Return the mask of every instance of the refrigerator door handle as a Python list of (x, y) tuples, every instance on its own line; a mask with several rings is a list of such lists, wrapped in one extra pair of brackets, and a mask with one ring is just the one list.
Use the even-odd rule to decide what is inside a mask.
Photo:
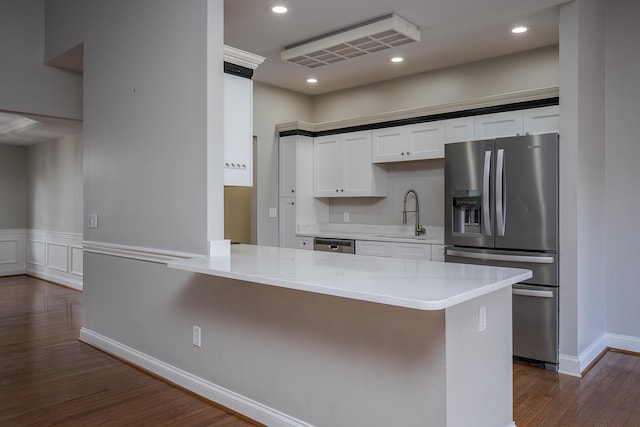
[(535, 297), (542, 298), (553, 298), (554, 296), (553, 292), (551, 291), (545, 291), (525, 289), (512, 289), (512, 295), (521, 296)]
[(500, 254), (477, 252), (471, 252), (447, 249), (445, 255), (474, 259), (488, 260), (497, 261), (516, 262), (538, 264), (553, 264), (555, 261), (553, 256), (538, 256), (516, 255)]
[(496, 219), (498, 236), (505, 236), (505, 231), (506, 211), (505, 213), (506, 203), (504, 189), (504, 149), (500, 149), (497, 151), (496, 180)]
[(482, 220), (485, 236), (492, 236), (491, 229), (491, 223), (489, 199), (491, 163), (491, 159), (492, 151), (485, 151), (483, 175), (482, 205)]

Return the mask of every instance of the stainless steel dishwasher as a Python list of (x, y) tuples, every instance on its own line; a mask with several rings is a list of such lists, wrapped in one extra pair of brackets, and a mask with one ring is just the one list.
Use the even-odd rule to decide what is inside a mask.
[(321, 251), (342, 253), (355, 254), (355, 241), (347, 239), (319, 238), (314, 238), (314, 251)]

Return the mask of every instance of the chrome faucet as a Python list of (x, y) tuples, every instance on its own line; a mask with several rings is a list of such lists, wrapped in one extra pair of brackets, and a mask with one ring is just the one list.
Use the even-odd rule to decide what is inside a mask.
[[(403, 224), (407, 224), (407, 213), (415, 212), (415, 236), (419, 236), (421, 234), (425, 233), (425, 228), (420, 225), (419, 220), (419, 203), (417, 193), (412, 189), (408, 189), (404, 196), (403, 207)], [(415, 211), (406, 211), (407, 198), (410, 193), (413, 193), (415, 200)]]

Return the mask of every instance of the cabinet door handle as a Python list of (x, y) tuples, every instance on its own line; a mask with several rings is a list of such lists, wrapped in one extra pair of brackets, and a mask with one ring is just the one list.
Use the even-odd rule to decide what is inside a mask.
[(291, 193), (294, 193), (296, 191), (293, 189), (292, 188)]
[(407, 152), (407, 155), (410, 155), (410, 152)]

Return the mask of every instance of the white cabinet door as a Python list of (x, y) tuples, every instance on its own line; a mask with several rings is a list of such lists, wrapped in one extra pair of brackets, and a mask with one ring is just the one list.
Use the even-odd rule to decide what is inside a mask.
[(371, 163), (371, 131), (364, 131), (315, 138), (314, 144), (314, 197), (382, 197), (386, 195), (386, 171), (379, 166)]
[(371, 140), (371, 132), (356, 132), (343, 135), (342, 142), (342, 183), (340, 187), (341, 196), (366, 196), (372, 194), (372, 185)]
[(446, 133), (445, 137), (446, 143), (461, 142), (475, 140), (475, 130), (474, 117), (463, 117), (459, 118), (451, 119), (446, 120)]
[(300, 249), (309, 250), (313, 250), (314, 239), (309, 237), (304, 237), (300, 238), (297, 238), (297, 243), (298, 241), (297, 248)]
[(431, 246), (431, 260), (434, 261), (440, 261), (444, 262), (444, 251), (445, 245), (435, 244)]
[(523, 113), (521, 109), (520, 111), (514, 111), (475, 116), (474, 120), (475, 134), (475, 139), (489, 139), (501, 137), (514, 136), (523, 134)]
[(296, 195), (297, 189), (297, 136), (288, 136), (280, 138), (279, 145), (279, 197), (291, 197)]
[(223, 115), (224, 159), (224, 185), (243, 186), (253, 186), (252, 168), (253, 164), (252, 153), (253, 128), (252, 117), (252, 90), (253, 84), (252, 80), (225, 73), (223, 83)]
[(405, 160), (418, 160), (427, 159), (444, 158), (445, 128), (445, 121), (435, 121), (433, 122), (420, 123), (407, 126), (406, 130), (407, 134), (407, 144)]
[(279, 247), (296, 248), (298, 244), (296, 236), (296, 211), (295, 198), (291, 197), (279, 198)]
[(356, 254), (361, 255), (390, 257), (390, 246), (388, 242), (377, 241), (357, 240), (355, 244), (356, 245), (355, 250)]
[(378, 163), (402, 161), (405, 160), (406, 148), (405, 149), (407, 135), (405, 125), (396, 127), (373, 130), (372, 133), (372, 159), (373, 163)]
[(523, 111), (523, 119), (524, 133), (533, 134), (538, 134), (555, 132), (559, 132), (559, 105), (551, 106), (528, 109)]
[(424, 260), (428, 261), (431, 260), (431, 249), (430, 245), (426, 244), (398, 243), (392, 243), (391, 252), (392, 257), (407, 259)]
[(315, 138), (314, 143), (314, 195), (317, 197), (335, 197), (339, 195), (340, 189), (344, 190), (342, 183), (342, 142), (340, 134)]

